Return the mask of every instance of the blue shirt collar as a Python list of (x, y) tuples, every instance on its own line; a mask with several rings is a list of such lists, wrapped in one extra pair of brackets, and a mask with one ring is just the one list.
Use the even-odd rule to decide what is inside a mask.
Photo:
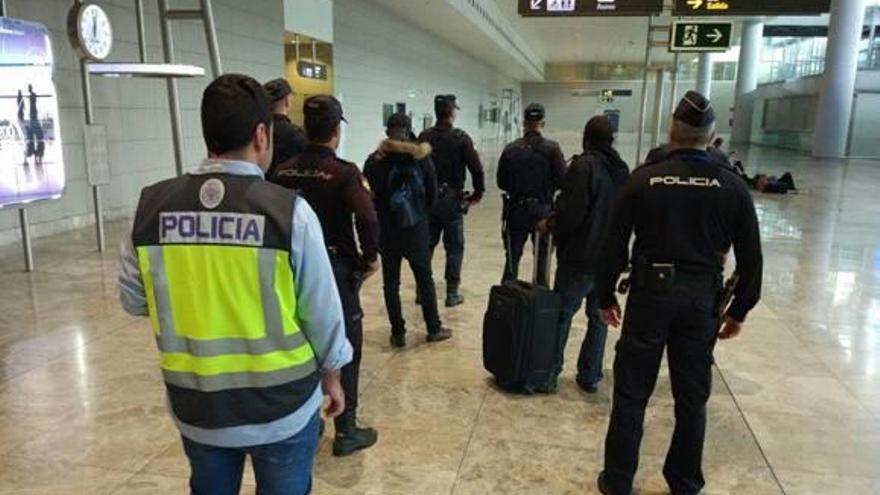
[(253, 163), (239, 160), (217, 159), (208, 158), (202, 161), (200, 165), (191, 173), (197, 175), (220, 173), (235, 175), (254, 176), (258, 176), (264, 179), (264, 173), (260, 167)]

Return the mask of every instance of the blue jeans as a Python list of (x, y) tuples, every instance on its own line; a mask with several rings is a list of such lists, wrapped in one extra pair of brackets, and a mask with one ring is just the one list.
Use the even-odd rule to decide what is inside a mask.
[(588, 318), (588, 326), (586, 335), (582, 344), (578, 360), (578, 371), (577, 378), (580, 383), (591, 386), (600, 382), (603, 377), (603, 362), (605, 346), (607, 335), (607, 326), (602, 322), (598, 305), (598, 299), (595, 290), (595, 280), (594, 275), (562, 268), (557, 270), (554, 290), (562, 297), (561, 306), (557, 375), (561, 373), (563, 367), (564, 353), (568, 338), (573, 317), (586, 299), (586, 314)]
[(183, 437), (183, 446), (191, 466), (190, 486), (192, 495), (238, 495), (241, 486), (245, 457), (250, 454), (256, 480), (258, 495), (306, 495), (311, 492), (313, 464), (318, 445), (319, 433), (320, 413), (316, 413), (304, 429), (291, 438), (272, 444), (238, 448), (224, 448), (210, 446), (198, 443)]

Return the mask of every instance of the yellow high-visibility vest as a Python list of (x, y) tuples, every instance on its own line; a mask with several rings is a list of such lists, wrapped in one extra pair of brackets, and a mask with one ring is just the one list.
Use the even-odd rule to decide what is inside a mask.
[[(314, 350), (298, 327), (295, 277), (290, 262), (290, 235), (295, 194), (251, 176), (214, 174), (185, 176), (144, 189), (134, 225), (133, 236), (153, 328), (161, 355), (161, 367), (174, 414), (189, 424), (206, 427), (219, 427), (268, 421), (289, 414), (308, 398), (319, 381)], [(212, 413), (199, 409), (206, 408), (221, 409)]]

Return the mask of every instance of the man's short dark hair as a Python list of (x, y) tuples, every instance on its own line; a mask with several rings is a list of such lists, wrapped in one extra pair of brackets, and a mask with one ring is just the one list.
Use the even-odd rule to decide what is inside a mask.
[(304, 120), (304, 125), (309, 141), (317, 143), (328, 143), (332, 138), (335, 130), (341, 121), (339, 119), (330, 117), (312, 117), (306, 116)]
[(203, 93), (201, 108), (202, 131), (207, 148), (213, 154), (222, 154), (242, 149), (252, 141), (255, 129), (261, 122), (268, 127), (272, 125), (272, 107), (270, 99), (261, 84), (251, 77), (240, 74), (224, 74), (210, 83)]

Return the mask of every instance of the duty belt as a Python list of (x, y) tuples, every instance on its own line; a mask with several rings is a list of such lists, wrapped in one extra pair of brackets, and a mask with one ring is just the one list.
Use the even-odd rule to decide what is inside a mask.
[(523, 205), (538, 205), (543, 203), (539, 198), (531, 197), (521, 197), (517, 198), (512, 198), (511, 200), (514, 205), (522, 206)]
[(705, 285), (707, 289), (720, 285), (722, 281), (721, 274), (710, 270), (693, 268), (673, 263), (651, 262), (641, 258), (634, 263), (629, 277), (621, 280), (618, 286), (618, 292), (625, 294), (631, 287), (636, 288), (659, 289), (670, 288), (677, 285)]

